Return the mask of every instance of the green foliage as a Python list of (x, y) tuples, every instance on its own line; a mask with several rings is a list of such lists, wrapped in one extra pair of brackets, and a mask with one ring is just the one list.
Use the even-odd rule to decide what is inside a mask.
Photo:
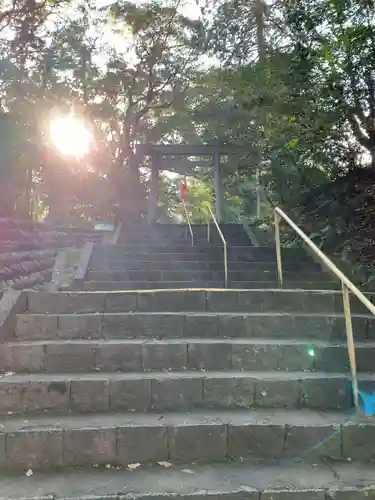
[[(181, 14), (179, 3), (118, 1), (101, 10), (87, 2), (78, 5), (62, 0), (47, 0), (38, 3), (16, 2), (0, 15), (0, 46), (4, 58), (0, 61), (0, 87), (2, 94), (2, 113), (0, 117), (0, 183), (2, 211), (20, 210), (24, 214), (36, 212), (47, 205), (57, 217), (70, 216), (77, 219), (109, 218), (119, 210), (135, 216), (147, 210), (148, 177), (145, 173), (149, 160), (138, 154), (138, 145), (147, 142), (162, 143), (221, 144), (233, 147), (233, 153), (223, 159), (226, 220), (235, 221), (240, 216), (254, 220), (256, 213), (257, 171), (259, 175), (262, 216), (268, 217), (274, 205), (280, 204), (304, 225), (329, 252), (367, 244), (366, 231), (372, 232), (370, 220), (361, 210), (361, 206), (373, 207), (367, 174), (375, 165), (375, 8), (371, 0), (309, 0), (268, 2), (240, 0), (202, 1), (203, 14), (201, 20), (193, 20)], [(91, 124), (95, 147), (83, 162), (56, 154), (46, 131), (52, 117), (72, 110)], [(204, 222), (206, 204), (213, 205), (212, 169), (197, 166), (189, 183), (189, 210), (192, 222)], [(160, 179), (159, 218), (182, 217), (178, 180), (163, 175)], [(214, 56), (212, 67), (202, 64), (202, 55)], [(117, 39), (113, 46), (104, 32)], [(72, 15), (63, 12), (70, 4)], [(52, 13), (53, 22), (46, 23)]]
[(312, 2), (303, 0), (292, 4), (286, 4), (285, 11), (286, 30), (298, 40), (299, 49), (297, 63), (300, 68), (304, 60), (309, 61), (314, 79), (319, 82), (320, 91), (316, 106), (322, 108), (329, 106), (344, 121), (347, 132), (354, 140), (353, 148), (358, 151), (364, 148), (369, 154), (373, 163), (375, 158), (374, 154), (375, 140), (374, 130), (375, 108), (375, 82), (373, 70), (375, 62), (375, 11), (373, 2), (369, 0), (334, 2), (330, 0), (323, 0)]
[(208, 206), (213, 207), (213, 203), (212, 190), (211, 186), (207, 183), (195, 180), (192, 180), (189, 184), (188, 195), (187, 199), (188, 203), (187, 207), (190, 219), (192, 223), (200, 223), (202, 224), (207, 223), (208, 215)]
[[(189, 81), (191, 72), (199, 56), (204, 35), (200, 22), (191, 20), (181, 15), (175, 8), (152, 4), (143, 5), (120, 2), (108, 9), (97, 11), (95, 7), (86, 3), (75, 7), (72, 18), (65, 19), (60, 9), (59, 17), (54, 19), (52, 30), (44, 24), (50, 12), (57, 12), (63, 3), (57, 1), (43, 4), (48, 11), (42, 12), (39, 7), (32, 13), (24, 9), (9, 11), (6, 17), (13, 26), (22, 26), (21, 17), (28, 22), (32, 33), (23, 44), (16, 35), (13, 44), (4, 43), (6, 57), (0, 67), (0, 84), (4, 95), (3, 106), (9, 123), (0, 123), (2, 134), (2, 169), (8, 172), (2, 176), (3, 185), (13, 190), (14, 197), (20, 190), (27, 204), (31, 204), (32, 193), (36, 191), (41, 202), (47, 202), (58, 218), (69, 211), (90, 218), (99, 211), (105, 216), (119, 206), (122, 198), (128, 209), (144, 210), (147, 188), (139, 169), (144, 163), (136, 154), (136, 145), (151, 138), (161, 139), (156, 125), (162, 114), (184, 100), (184, 93)], [(71, 111), (91, 122), (96, 148), (82, 164), (56, 154), (47, 132), (50, 119)], [(97, 34), (101, 30), (111, 31), (126, 43), (126, 51), (118, 50)], [(94, 196), (102, 197), (107, 205), (105, 210)], [(101, 186), (98, 193), (96, 184)]]
[(229, 0), (221, 2), (214, 2), (215, 8), (212, 22), (207, 19), (209, 30), (208, 34), (209, 38), (208, 46), (220, 59), (226, 66), (231, 67), (243, 66), (256, 60), (256, 56), (265, 51), (266, 46), (269, 42), (268, 31), (265, 30), (265, 24), (268, 20), (270, 11), (273, 9), (273, 1), (270, 6), (263, 0)]

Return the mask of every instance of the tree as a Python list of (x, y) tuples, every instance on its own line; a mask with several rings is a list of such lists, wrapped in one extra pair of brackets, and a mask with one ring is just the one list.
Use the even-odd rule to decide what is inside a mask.
[[(208, 34), (208, 47), (221, 61), (225, 66), (234, 67), (245, 65), (257, 59), (264, 60), (269, 42), (269, 38), (271, 34), (270, 29), (267, 25), (269, 18), (269, 14), (273, 8), (272, 4), (268, 6), (264, 0), (232, 0), (216, 1), (208, 2), (203, 10), (204, 14), (208, 8), (211, 15), (210, 17), (206, 17), (206, 22), (209, 29)], [(211, 16), (213, 21), (209, 21)]]
[(41, 40), (38, 35), (45, 22), (57, 9), (66, 7), (71, 2), (68, 0), (44, 0), (40, 1), (32, 0), (17, 0), (10, 2), (6, 0), (2, 0), (0, 4), (0, 33), (6, 31), (8, 36), (10, 31), (15, 35), (11, 43), (11, 48), (16, 51), (22, 51), (26, 49), (33, 50), (40, 48)]
[(148, 133), (161, 112), (169, 109), (182, 98), (188, 85), (191, 72), (201, 51), (202, 29), (200, 23), (192, 21), (180, 15), (175, 8), (161, 6), (155, 3), (136, 6), (127, 2), (113, 4), (111, 11), (124, 35), (131, 33), (127, 53), (112, 52), (103, 76), (96, 82), (95, 89), (99, 102), (96, 107), (98, 116), (105, 125), (116, 169), (112, 174), (126, 206), (129, 219), (133, 210), (135, 216), (145, 209), (144, 201), (146, 196), (141, 182), (140, 167), (144, 164), (144, 160), (137, 152), (137, 146), (147, 140)]
[[(251, 171), (258, 166), (262, 167), (261, 179), (271, 203), (281, 203), (286, 208), (296, 208), (300, 203), (301, 194), (307, 192), (316, 184), (325, 183), (348, 168), (349, 162), (358, 150), (348, 125), (346, 115), (333, 97), (318, 55), (300, 42), (296, 33), (291, 29), (288, 14), (295, 15), (298, 9), (309, 11), (311, 3), (305, 2), (271, 5), (269, 9), (262, 9), (259, 3), (255, 5), (240, 1), (221, 3), (217, 9), (218, 15), (213, 22), (211, 46), (229, 69), (219, 71), (216, 84), (226, 91), (227, 97), (220, 103), (215, 92), (208, 106), (222, 111), (220, 121), (215, 116), (217, 124), (227, 123), (225, 141), (245, 147), (247, 151), (245, 164), (238, 167), (241, 172), (247, 172), (249, 180)], [(281, 32), (285, 35), (282, 43), (276, 35)], [(208, 132), (215, 129), (216, 125), (211, 123)], [(309, 31), (303, 27), (299, 32), (304, 34)], [(267, 24), (263, 21), (267, 15)]]
[(345, 121), (349, 132), (355, 140), (356, 149), (348, 148), (348, 153), (358, 152), (362, 148), (371, 158), (372, 167), (375, 167), (375, 77), (373, 69), (375, 64), (375, 12), (373, 0), (367, 0), (336, 2), (325, 0), (311, 2), (303, 1), (292, 3), (285, 2), (285, 17), (287, 29), (300, 48), (297, 61), (300, 66), (307, 58), (314, 65), (313, 78), (319, 78), (324, 94), (322, 104), (327, 103), (337, 111)]
[[(2, 146), (2, 157), (7, 160), (3, 165), (12, 175), (3, 175), (3, 180), (16, 178), (18, 183), (11, 186), (7, 183), (8, 192), (13, 200), (12, 209), (16, 208), (18, 216), (26, 217), (32, 215), (33, 210), (32, 203), (36, 192), (39, 201), (46, 202), (58, 221), (67, 217), (74, 203), (78, 203), (81, 208), (87, 207), (89, 218), (93, 199), (89, 202), (87, 196), (77, 200), (78, 193), (98, 192), (95, 188), (98, 178), (103, 185), (111, 158), (107, 153), (100, 128), (92, 124), (96, 148), (84, 161), (78, 162), (68, 157), (61, 157), (55, 150), (51, 142), (48, 132), (50, 121), (62, 114), (74, 112), (90, 121), (88, 106), (95, 98), (93, 81), (98, 78), (99, 72), (96, 64), (89, 64), (88, 47), (94, 55), (100, 48), (98, 40), (89, 35), (92, 23), (84, 11), (79, 18), (75, 20), (63, 20), (52, 33), (45, 48), (36, 52), (28, 60), (27, 66), (22, 65), (22, 60), (8, 48), (8, 58), (3, 60), (1, 79), (4, 106), (8, 110), (5, 116), (11, 117), (22, 140), (16, 137), (14, 132), (10, 129), (8, 135), (13, 136), (14, 141), (4, 140)], [(107, 190), (102, 186), (101, 195)], [(96, 207), (103, 205), (96, 200)], [(18, 198), (22, 199), (22, 203), (17, 203)], [(108, 202), (108, 194), (104, 197)]]

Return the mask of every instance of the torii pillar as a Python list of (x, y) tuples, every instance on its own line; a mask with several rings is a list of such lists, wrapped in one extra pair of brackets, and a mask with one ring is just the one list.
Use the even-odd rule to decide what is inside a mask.
[(159, 167), (158, 163), (159, 157), (154, 154), (151, 158), (151, 168), (150, 187), (148, 204), (147, 221), (148, 225), (155, 223), (157, 218), (157, 205), (158, 199), (159, 177)]
[[(142, 152), (151, 158), (151, 171), (147, 221), (150, 224), (156, 221), (157, 217), (157, 208), (159, 181), (159, 171), (166, 168), (166, 160), (161, 159), (165, 157), (173, 157), (172, 162), (177, 163), (177, 168), (172, 169), (181, 174), (187, 174), (193, 166), (214, 167), (213, 178), (213, 188), (214, 193), (216, 218), (219, 223), (224, 221), (224, 192), (220, 158), (220, 154), (224, 152), (223, 148), (217, 145), (192, 145), (180, 144), (178, 145), (145, 145)], [(210, 162), (206, 161), (202, 162), (197, 161), (192, 162), (187, 159), (193, 156), (211, 158)], [(185, 168), (177, 157), (185, 157), (186, 163)], [(184, 169), (189, 166), (188, 170)]]

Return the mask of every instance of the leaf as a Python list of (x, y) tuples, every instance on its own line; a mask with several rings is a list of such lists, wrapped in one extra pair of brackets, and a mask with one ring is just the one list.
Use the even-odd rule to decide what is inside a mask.
[(25, 474), (27, 477), (31, 477), (34, 473), (32, 469), (28, 469)]
[(141, 466), (141, 464), (139, 463), (130, 463), (132, 464), (127, 464), (127, 468), (131, 470), (134, 470)]
[(157, 464), (166, 468), (168, 468), (172, 466), (172, 464), (170, 462), (166, 461), (160, 461), (156, 463), (159, 463)]
[(294, 149), (296, 148), (298, 144), (298, 139), (296, 138), (291, 139), (288, 143), (287, 143), (285, 147), (288, 149)]
[(327, 45), (323, 47), (323, 57), (328, 60), (332, 58), (332, 47), (329, 45)]
[(195, 472), (193, 470), (189, 469), (183, 469), (180, 471), (188, 474), (195, 474)]

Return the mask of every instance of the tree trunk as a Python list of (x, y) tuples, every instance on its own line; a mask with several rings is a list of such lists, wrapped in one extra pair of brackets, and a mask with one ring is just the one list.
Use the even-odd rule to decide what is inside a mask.
[(31, 165), (28, 165), (26, 171), (25, 195), (25, 218), (31, 220), (32, 218), (32, 191), (33, 173), (33, 169)]
[(371, 164), (372, 168), (374, 168), (375, 170), (375, 148), (370, 151), (371, 159)]
[(263, 0), (255, 0), (254, 11), (256, 25), (256, 29), (257, 49), (259, 61), (262, 62), (265, 60), (266, 54), (265, 29), (265, 12), (266, 6)]

